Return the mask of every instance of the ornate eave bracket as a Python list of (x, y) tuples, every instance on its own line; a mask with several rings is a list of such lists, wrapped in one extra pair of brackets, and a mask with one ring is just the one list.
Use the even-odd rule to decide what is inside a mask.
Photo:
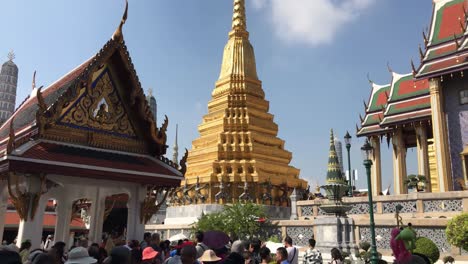
[(147, 194), (144, 200), (140, 205), (141, 206), (140, 211), (140, 223), (145, 224), (150, 220), (152, 216), (158, 212), (160, 208), (165, 202), (167, 197), (171, 197), (175, 191), (175, 187), (159, 186), (147, 186)]
[[(21, 181), (20, 176), (14, 173), (15, 172), (10, 172), (7, 176), (8, 187), (8, 191), (12, 202), (17, 211), (19, 216), (21, 220), (26, 221), (33, 220), (38, 207), (41, 196), (48, 192), (51, 187), (48, 183), (46, 173), (41, 173), (37, 175), (31, 175), (27, 177), (33, 177), (34, 180), (28, 181), (29, 186), (21, 186)], [(26, 180), (22, 179), (23, 185), (26, 184)], [(31, 186), (31, 184), (35, 184), (39, 186)], [(35, 189), (37, 190), (30, 190)]]

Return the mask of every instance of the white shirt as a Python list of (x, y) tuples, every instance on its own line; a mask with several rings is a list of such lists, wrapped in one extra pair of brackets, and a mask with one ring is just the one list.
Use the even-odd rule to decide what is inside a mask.
[(298, 264), (298, 259), (299, 251), (296, 247), (292, 246), (286, 248), (288, 253), (288, 258), (287, 258), (289, 263), (292, 264)]

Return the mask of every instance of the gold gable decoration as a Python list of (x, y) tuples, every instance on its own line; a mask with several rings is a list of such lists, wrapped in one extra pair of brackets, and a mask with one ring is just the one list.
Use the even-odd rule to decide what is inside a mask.
[(62, 123), (69, 124), (81, 127), (86, 127), (107, 132), (110, 132), (135, 137), (135, 133), (127, 115), (109, 75), (108, 71), (104, 71), (97, 81), (95, 85), (88, 85), (84, 93), (76, 102), (71, 104), (70, 109), (64, 109), (65, 114), (60, 119)]

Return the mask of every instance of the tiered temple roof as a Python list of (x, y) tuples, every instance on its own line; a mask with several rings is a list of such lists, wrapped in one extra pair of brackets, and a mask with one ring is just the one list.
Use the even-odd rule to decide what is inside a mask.
[(415, 81), (412, 74), (399, 74), (392, 71), (392, 82), (388, 85), (377, 85), (372, 83), (373, 87), (366, 110), (366, 114), (361, 123), (361, 128), (358, 128), (358, 136), (378, 135), (387, 133), (391, 130), (392, 126), (425, 119), (430, 119), (431, 113), (429, 91), (429, 87), (427, 79)]
[(420, 79), (431, 77), (463, 70), (468, 67), (468, 39), (466, 38), (467, 32), (467, 22), (468, 2), (465, 0), (435, 0), (434, 3), (431, 25), (428, 38), (424, 33), (425, 51), (420, 50), (421, 60), (421, 64), (417, 70), (413, 65), (413, 70), (417, 78)]

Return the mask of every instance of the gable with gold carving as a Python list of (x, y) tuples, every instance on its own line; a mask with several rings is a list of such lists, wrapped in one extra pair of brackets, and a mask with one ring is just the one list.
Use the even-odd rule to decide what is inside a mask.
[(118, 92), (117, 88), (108, 66), (104, 66), (93, 73), (90, 84), (80, 90), (78, 98), (63, 109), (58, 124), (80, 129), (90, 130), (95, 132), (108, 133), (116, 136), (125, 137), (136, 138), (135, 132), (126, 112)]

